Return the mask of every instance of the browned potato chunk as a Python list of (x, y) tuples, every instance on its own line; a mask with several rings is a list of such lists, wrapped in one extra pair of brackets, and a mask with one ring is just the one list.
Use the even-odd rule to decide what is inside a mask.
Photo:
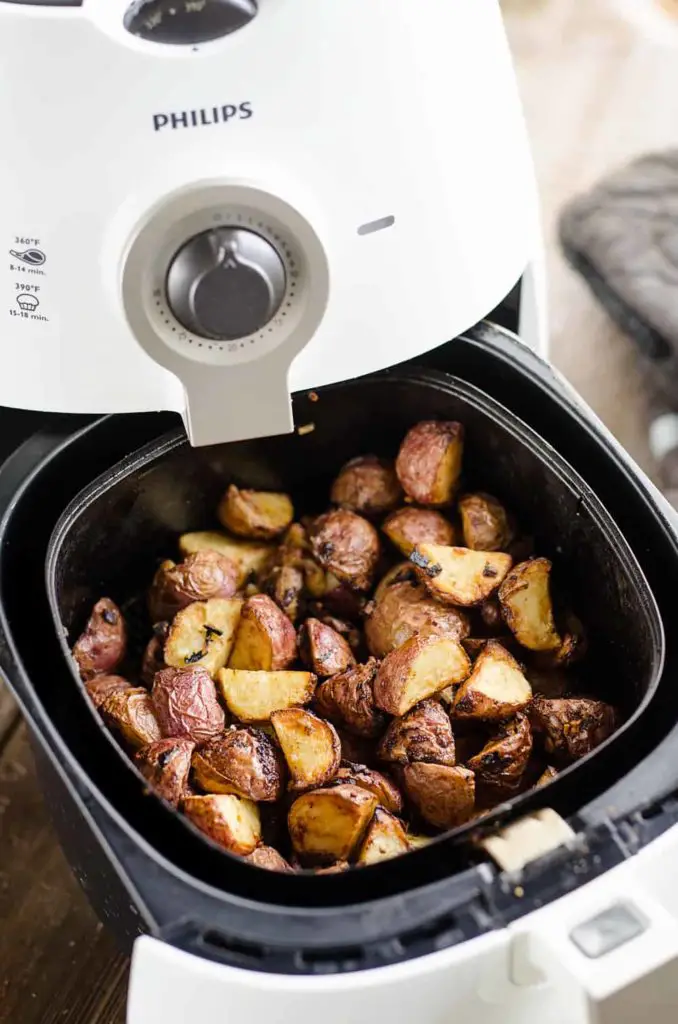
[(552, 564), (547, 558), (536, 558), (517, 564), (506, 577), (499, 590), (499, 597), (505, 621), (521, 645), (533, 651), (551, 651), (561, 647), (562, 641), (555, 625), (549, 586)]
[[(341, 581), (331, 572), (327, 572), (325, 578), (325, 588), (322, 595), (322, 604), (324, 612), (354, 621), (360, 620), (367, 600), (364, 594), (359, 593), (353, 588), (353, 584)], [(313, 609), (311, 610), (316, 617), (321, 617)]]
[(402, 498), (402, 491), (392, 463), (378, 458), (374, 455), (358, 456), (346, 464), (340, 471), (332, 486), (330, 497), (331, 502), (350, 510), (368, 516), (379, 516), (395, 508)]
[(500, 552), (473, 551), (467, 548), (422, 544), (413, 551), (410, 559), (416, 568), (418, 577), (432, 595), (444, 603), (466, 606), (481, 605), (501, 583), (511, 567), (511, 556)]
[(397, 818), (381, 807), (377, 807), (365, 834), (357, 859), (357, 864), (363, 866), (376, 863), (402, 855), (410, 850), (406, 834), (402, 824)]
[(381, 550), (378, 533), (372, 524), (362, 517), (346, 509), (338, 509), (318, 517), (310, 526), (310, 537), (313, 553), (322, 566), (343, 582), (360, 591), (365, 591), (370, 588)]
[(556, 759), (558, 763), (565, 764), (582, 758), (597, 747), (614, 732), (617, 723), (615, 710), (605, 702), (584, 698), (549, 699), (537, 698), (530, 705), (529, 716), (534, 732), (541, 736), (545, 752)]
[(192, 766), (195, 780), (202, 789), (210, 793), (231, 793), (258, 802), (273, 802), (281, 796), (283, 790), (284, 766), (278, 749), (266, 733), (259, 729), (233, 727), (224, 734), (213, 740), (193, 755)]
[(378, 657), (384, 657), (417, 634), (429, 634), (452, 637), (461, 640), (468, 635), (470, 628), (468, 616), (462, 610), (442, 605), (431, 598), (423, 587), (405, 582), (394, 584), (387, 589), (365, 622), (365, 636), (370, 653)]
[(376, 707), (373, 689), (374, 680), (377, 670), (377, 661), (371, 657), (365, 664), (350, 668), (346, 672), (331, 678), (318, 686), (315, 697), (317, 710), (325, 717), (345, 727), (348, 731), (361, 736), (372, 737), (379, 735), (385, 727), (386, 721), (381, 711)]
[(535, 667), (545, 670), (563, 668), (567, 668), (581, 660), (586, 654), (588, 647), (587, 637), (582, 622), (571, 612), (566, 612), (563, 617), (561, 634), (562, 642), (558, 648), (552, 650), (535, 652), (533, 656)]
[(403, 717), (392, 721), (380, 744), (378, 752), (380, 759), (384, 761), (405, 764), (412, 762), (431, 762), (453, 766), (455, 762), (455, 744), (449, 717), (441, 705), (434, 701), (427, 700), (418, 704)]
[(290, 620), (267, 595), (260, 594), (246, 600), (242, 609), (229, 662), (230, 668), (257, 671), (276, 671), (287, 668), (297, 657), (296, 633)]
[(233, 854), (244, 856), (251, 854), (257, 847), (261, 838), (261, 824), (258, 808), (252, 801), (230, 794), (191, 796), (184, 799), (182, 809), (191, 822), (212, 840)]
[(178, 565), (170, 561), (163, 562), (156, 573), (149, 595), (149, 611), (152, 621), (171, 620), (178, 611), (196, 601), (206, 601), (212, 598), (232, 598), (238, 589), (238, 568), (232, 560), (212, 550), (203, 550), (190, 555)]
[(83, 680), (88, 680), (99, 674), (111, 674), (118, 666), (125, 656), (127, 643), (127, 632), (122, 614), (116, 604), (108, 598), (102, 598), (95, 604), (85, 629), (73, 647), (72, 652)]
[(369, 768), (365, 765), (344, 760), (332, 783), (341, 784), (349, 783), (365, 789), (375, 795), (380, 805), (393, 814), (401, 814), (403, 807), (402, 795), (392, 780), (380, 772)]
[(133, 688), (112, 692), (101, 707), (102, 714), (108, 724), (117, 729), (131, 746), (138, 748), (161, 739), (162, 733), (150, 694), (144, 688)]
[(237, 582), (239, 587), (243, 587), (249, 578), (263, 571), (267, 565), (274, 558), (275, 549), (269, 544), (253, 542), (231, 537), (217, 531), (200, 531), (183, 534), (179, 540), (179, 549), (184, 557), (196, 552), (212, 550), (219, 553), (234, 563), (238, 571)]
[(534, 787), (541, 787), (547, 784), (557, 777), (558, 773), (556, 769), (548, 765), (536, 782)]
[(359, 843), (371, 819), (377, 804), (376, 797), (364, 789), (348, 784), (325, 789), (313, 790), (301, 796), (293, 803), (288, 816), (289, 832), (295, 852), (301, 857), (313, 860), (345, 860), (349, 858)]
[(347, 642), (352, 652), (354, 652), (360, 649), (362, 642), (361, 634), (358, 628), (350, 622), (332, 615), (323, 615), (322, 622), (344, 638)]
[(192, 741), (185, 739), (170, 738), (157, 741), (141, 748), (135, 756), (135, 763), (154, 791), (164, 800), (176, 808), (187, 792), (187, 787), (194, 745)]
[(379, 667), (374, 684), (374, 699), (377, 706), (389, 714), (399, 717), (403, 715), (418, 703), (450, 685), (461, 682), (469, 674), (471, 667), (469, 659), (460, 643), (452, 637), (429, 635), (416, 635), (387, 655)]
[(471, 674), (455, 695), (453, 707), (453, 717), (475, 719), (500, 720), (524, 709), (532, 698), (531, 688), (518, 663), (497, 641), (489, 640), (476, 660)]
[(290, 773), (290, 789), (297, 790), (320, 786), (331, 780), (338, 770), (341, 758), (341, 747), (339, 738), (333, 726), (311, 712), (297, 708), (278, 711), (272, 714), (271, 721)]
[(322, 678), (339, 674), (355, 664), (355, 659), (349, 645), (342, 635), (336, 632), (329, 626), (314, 618), (310, 618), (302, 625), (299, 635), (299, 649), (303, 661), (315, 674)]
[(141, 679), (145, 686), (151, 689), (156, 673), (167, 667), (164, 657), (164, 646), (169, 633), (170, 625), (167, 621), (154, 625), (154, 634), (145, 649), (142, 660), (141, 671)]
[(512, 539), (512, 532), (506, 511), (499, 501), (490, 495), (479, 492), (460, 497), (458, 504), (465, 546), (470, 549), (482, 551), (505, 551)]
[(422, 543), (429, 543), (450, 546), (455, 543), (455, 528), (441, 513), (431, 509), (422, 509), (408, 506), (392, 513), (382, 524), (382, 528), (390, 540), (405, 556), (409, 556), (415, 547)]
[(272, 672), (235, 670), (230, 668), (221, 670), (217, 677), (222, 696), (228, 708), (234, 716), (244, 723), (257, 723), (269, 721), (273, 712), (296, 706), (303, 706), (309, 703), (313, 697), (317, 680), (312, 673), (300, 671), (284, 671)]
[(213, 677), (226, 663), (231, 651), (243, 603), (240, 599), (213, 599), (203, 602), (195, 602), (177, 613), (171, 625), (164, 647), (164, 658), (167, 665), (176, 668), (199, 666), (207, 670)]
[(464, 434), (463, 426), (456, 422), (422, 421), (410, 429), (402, 443), (396, 461), (396, 471), (401, 484), (409, 497), (420, 504), (439, 506), (448, 504), (452, 501), (461, 472)]
[(390, 568), (384, 575), (379, 582), (374, 592), (373, 601), (376, 606), (384, 597), (388, 589), (392, 586), (399, 583), (408, 583), (417, 584), (417, 578), (413, 564), (409, 560), (398, 563)]
[(472, 817), (475, 800), (475, 782), (473, 772), (458, 766), (454, 767), (429, 763), (415, 763), (407, 765), (403, 768), (403, 780), (407, 796), (425, 821), (437, 828), (448, 829), (463, 824)]
[(112, 694), (120, 692), (128, 691), (135, 688), (132, 684), (122, 677), (117, 675), (102, 675), (96, 677), (85, 684), (86, 690), (92, 702), (96, 708), (101, 708), (106, 701)]
[(222, 732), (225, 725), (225, 715), (217, 699), (214, 683), (206, 670), (200, 666), (181, 669), (166, 668), (156, 675), (152, 691), (152, 701), (163, 734), (168, 737), (180, 737), (192, 740), (197, 744), (205, 743)]
[(263, 583), (264, 590), (293, 623), (297, 621), (301, 611), (301, 605), (305, 582), (303, 570), (292, 565), (280, 565), (273, 568)]
[(292, 872), (292, 868), (279, 852), (272, 847), (261, 844), (253, 852), (244, 858), (247, 862), (261, 869), (276, 871), (287, 873)]
[(288, 494), (240, 489), (232, 484), (220, 502), (217, 512), (218, 518), (224, 527), (239, 536), (255, 539), (272, 539), (283, 533), (290, 525), (294, 517), (294, 509)]
[(498, 790), (514, 791), (519, 787), (532, 751), (532, 734), (527, 715), (519, 714), (512, 719), (502, 724), (499, 733), (488, 741), (482, 750), (467, 762), (467, 767), (474, 772), (477, 780)]

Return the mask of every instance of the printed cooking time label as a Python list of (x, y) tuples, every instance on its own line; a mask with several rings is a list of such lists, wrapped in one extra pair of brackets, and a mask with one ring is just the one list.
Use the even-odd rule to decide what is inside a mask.
[(48, 254), (39, 235), (15, 234), (9, 241), (7, 252), (7, 313), (12, 323), (36, 326), (53, 324), (53, 316), (47, 296), (47, 286), (49, 271)]

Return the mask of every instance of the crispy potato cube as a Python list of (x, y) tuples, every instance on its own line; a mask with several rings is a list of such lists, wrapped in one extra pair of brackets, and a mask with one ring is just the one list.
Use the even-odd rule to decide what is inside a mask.
[(543, 786), (554, 780), (558, 775), (558, 771), (554, 768), (548, 765), (536, 782), (534, 787), (538, 788)]
[(238, 568), (232, 560), (213, 550), (203, 550), (190, 555), (178, 565), (171, 561), (163, 562), (154, 577), (148, 600), (150, 616), (153, 622), (172, 619), (178, 611), (196, 601), (206, 601), (212, 598), (232, 598), (238, 589)]
[(309, 711), (297, 708), (275, 711), (271, 716), (271, 721), (288, 767), (290, 776), (290, 790), (300, 790), (320, 786), (331, 780), (338, 770), (341, 758), (341, 746), (339, 738), (333, 726)]
[(182, 809), (191, 822), (212, 840), (233, 854), (244, 856), (252, 853), (257, 847), (261, 838), (261, 824), (258, 808), (252, 801), (230, 794), (191, 796), (184, 799)]
[(472, 673), (455, 694), (452, 717), (488, 720), (500, 720), (524, 709), (531, 700), (532, 692), (529, 684), (516, 660), (496, 641), (490, 640), (485, 645), (474, 664)]
[(100, 674), (111, 674), (120, 664), (125, 656), (127, 644), (127, 631), (121, 611), (110, 598), (101, 598), (95, 605), (83, 632), (73, 647), (72, 653), (80, 672), (81, 678), (86, 681)]
[(292, 872), (292, 868), (279, 852), (272, 847), (268, 846), (262, 844), (244, 858), (247, 862), (261, 869), (290, 873)]
[(227, 558), (236, 565), (238, 574), (237, 579), (238, 586), (242, 587), (253, 576), (263, 571), (273, 558), (276, 550), (271, 544), (253, 542), (231, 537), (218, 531), (199, 531), (183, 534), (179, 539), (179, 549), (184, 557), (196, 552), (210, 550), (215, 551)]
[(403, 489), (411, 499), (423, 505), (443, 506), (451, 503), (461, 473), (463, 450), (464, 430), (460, 422), (422, 421), (410, 429), (400, 447), (396, 462), (396, 471)]
[(471, 667), (469, 659), (460, 643), (452, 637), (429, 635), (416, 635), (387, 655), (379, 667), (374, 684), (374, 699), (377, 706), (387, 713), (399, 717), (411, 709), (414, 705), (453, 684), (461, 682), (469, 674)]
[(331, 488), (330, 499), (332, 503), (368, 517), (381, 515), (395, 508), (402, 498), (402, 491), (392, 463), (372, 455), (365, 455), (351, 460), (340, 471)]
[(541, 737), (546, 754), (555, 759), (558, 764), (566, 764), (580, 759), (596, 748), (614, 732), (617, 725), (617, 718), (614, 708), (604, 702), (585, 698), (572, 698), (554, 699), (534, 698), (529, 710), (529, 717), (535, 734)]
[(460, 609), (442, 605), (431, 598), (423, 587), (406, 582), (392, 584), (384, 593), (381, 600), (377, 601), (371, 615), (365, 621), (365, 636), (370, 653), (378, 657), (384, 657), (417, 634), (429, 634), (452, 637), (459, 640), (467, 636), (470, 630), (468, 615)]
[(117, 675), (100, 675), (87, 682), (85, 685), (86, 690), (92, 702), (96, 708), (101, 708), (108, 698), (115, 693), (128, 691), (135, 688), (132, 684), (122, 677)]
[(394, 719), (389, 726), (379, 746), (378, 755), (382, 761), (404, 764), (412, 762), (432, 762), (453, 766), (455, 762), (455, 744), (449, 717), (441, 705), (434, 701), (426, 700), (418, 704), (403, 717)]
[(376, 796), (362, 788), (348, 784), (325, 789), (316, 789), (302, 795), (293, 803), (288, 816), (288, 827), (294, 850), (300, 857), (315, 860), (347, 860), (359, 844), (377, 805)]
[(214, 683), (205, 669), (201, 667), (178, 669), (169, 667), (156, 674), (151, 696), (163, 736), (189, 739), (198, 744), (207, 742), (223, 731), (225, 724), (225, 714), (218, 702)]
[(299, 649), (303, 662), (316, 674), (323, 679), (343, 672), (356, 663), (354, 656), (348, 643), (343, 637), (328, 625), (315, 618), (308, 618), (301, 627), (299, 635)]
[(102, 714), (107, 723), (119, 731), (124, 739), (134, 748), (139, 748), (163, 738), (150, 694), (143, 688), (132, 688), (111, 693), (101, 707)]
[(255, 723), (268, 722), (273, 712), (291, 707), (304, 706), (312, 700), (317, 680), (312, 673), (301, 671), (283, 671), (273, 672), (234, 670), (235, 669), (221, 669), (217, 676), (218, 684), (223, 698), (228, 708), (234, 716), (244, 723)]
[(242, 608), (229, 661), (229, 667), (236, 669), (258, 671), (276, 671), (287, 668), (297, 657), (296, 633), (290, 620), (267, 595), (260, 594), (246, 600)]
[(154, 634), (145, 649), (142, 660), (141, 671), (141, 678), (144, 685), (150, 689), (158, 672), (167, 667), (164, 657), (164, 647), (171, 625), (167, 622), (161, 622), (154, 625)]
[(332, 677), (319, 685), (315, 695), (316, 708), (320, 714), (359, 736), (372, 737), (379, 735), (384, 729), (386, 724), (385, 715), (376, 707), (373, 689), (374, 680), (377, 670), (377, 661), (371, 657), (365, 664), (354, 666), (343, 673)]
[(498, 734), (490, 739), (480, 752), (467, 761), (467, 767), (474, 772), (477, 782), (481, 782), (501, 791), (515, 791), (520, 785), (531, 755), (533, 745), (531, 728), (527, 716), (523, 714), (518, 714), (513, 718), (502, 724)]
[(552, 651), (562, 646), (562, 640), (555, 626), (550, 593), (550, 576), (552, 564), (547, 558), (535, 558), (516, 565), (501, 584), (499, 594), (504, 620), (522, 646), (534, 651)]
[(438, 511), (407, 506), (393, 512), (382, 524), (382, 530), (401, 553), (408, 557), (417, 545), (423, 543), (429, 543), (450, 546), (455, 543), (456, 538), (454, 526)]
[(472, 817), (475, 803), (475, 782), (473, 772), (461, 766), (454, 767), (429, 763), (416, 763), (406, 765), (403, 769), (403, 778), (406, 794), (423, 819), (431, 825), (440, 829), (449, 829), (463, 824)]
[(241, 489), (232, 484), (220, 502), (217, 512), (219, 520), (226, 529), (239, 536), (254, 539), (272, 539), (283, 533), (290, 525), (294, 517), (294, 509), (288, 494)]
[(349, 584), (351, 588), (364, 592), (370, 588), (381, 551), (378, 533), (368, 520), (346, 509), (336, 509), (321, 516), (312, 522), (309, 533), (313, 553), (318, 562), (341, 582)]
[(157, 741), (141, 748), (135, 756), (135, 763), (155, 793), (176, 808), (187, 793), (188, 781), (191, 764), (191, 758), (194, 748), (194, 743), (186, 739), (171, 738)]
[(403, 800), (400, 791), (390, 778), (378, 771), (369, 768), (365, 765), (344, 760), (334, 779), (332, 784), (342, 784), (349, 783), (365, 789), (375, 795), (380, 805), (393, 814), (401, 814), (403, 807)]
[(260, 729), (234, 727), (207, 744), (193, 755), (192, 763), (194, 779), (201, 788), (209, 793), (231, 793), (258, 802), (273, 802), (282, 795), (284, 780), (284, 767), (280, 753), (268, 735)]
[(463, 496), (459, 499), (458, 506), (462, 524), (464, 544), (467, 548), (482, 551), (505, 551), (512, 540), (512, 532), (506, 511), (499, 501), (490, 495), (479, 492)]
[(226, 599), (213, 599), (203, 602), (195, 602), (177, 613), (171, 625), (164, 647), (164, 660), (168, 666), (175, 668), (199, 666), (207, 670), (213, 677), (226, 663), (231, 651), (243, 604), (239, 598)]
[(416, 568), (418, 577), (433, 597), (445, 603), (464, 606), (481, 605), (501, 583), (511, 567), (511, 557), (505, 553), (474, 551), (467, 548), (422, 544), (412, 552), (411, 559)]
[(357, 865), (364, 866), (376, 863), (402, 855), (410, 850), (406, 834), (402, 824), (397, 818), (381, 807), (377, 807), (365, 834), (357, 859)]

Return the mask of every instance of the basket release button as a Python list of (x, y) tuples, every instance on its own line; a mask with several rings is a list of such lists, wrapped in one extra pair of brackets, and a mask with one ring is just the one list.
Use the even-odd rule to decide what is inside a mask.
[(628, 903), (616, 903), (571, 931), (570, 938), (576, 947), (588, 958), (597, 959), (611, 952), (647, 931), (647, 923), (637, 910)]

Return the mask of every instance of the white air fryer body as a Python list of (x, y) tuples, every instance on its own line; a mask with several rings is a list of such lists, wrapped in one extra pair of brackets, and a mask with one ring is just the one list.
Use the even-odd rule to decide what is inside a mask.
[[(0, 0), (0, 121), (3, 127), (3, 158), (0, 162), (0, 239), (5, 248), (1, 279), (0, 405), (47, 411), (85, 412), (180, 411), (196, 445), (291, 430), (289, 391), (327, 384), (395, 364), (445, 342), (489, 314), (521, 277), (540, 284), (536, 191), (516, 87), (497, 0), (261, 0), (255, 19), (222, 39), (194, 45), (165, 45), (135, 37), (123, 26), (127, 0), (83, 0), (82, 6), (37, 6)], [(275, 312), (246, 335), (210, 338), (179, 319), (166, 291), (173, 260), (189, 238), (223, 227), (251, 230), (275, 251), (282, 267)]]

